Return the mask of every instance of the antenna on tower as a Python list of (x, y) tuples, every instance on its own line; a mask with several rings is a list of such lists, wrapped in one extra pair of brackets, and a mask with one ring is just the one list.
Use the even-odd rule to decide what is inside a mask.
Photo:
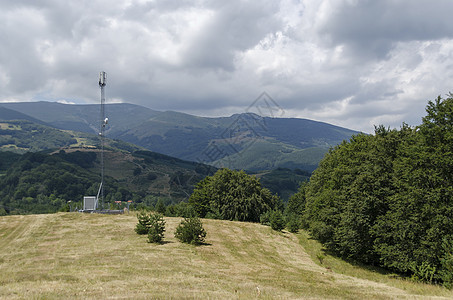
[(101, 209), (104, 210), (104, 136), (105, 128), (108, 122), (108, 118), (105, 117), (105, 95), (106, 77), (106, 73), (103, 71), (101, 71), (99, 77), (99, 86), (101, 90), (101, 98), (100, 121), (100, 132), (99, 132), (101, 143), (101, 155), (100, 159), (101, 163), (101, 181), (97, 197), (99, 202), (99, 196), (101, 200)]

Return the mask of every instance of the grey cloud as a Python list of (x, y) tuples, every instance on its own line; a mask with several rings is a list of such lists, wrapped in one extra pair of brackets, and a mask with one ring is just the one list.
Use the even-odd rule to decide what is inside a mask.
[(359, 88), (359, 83), (355, 80), (347, 78), (341, 78), (334, 82), (321, 83), (306, 85), (302, 85), (297, 87), (293, 87), (293, 94), (287, 98), (280, 98), (276, 95), (276, 101), (279, 101), (283, 107), (290, 109), (295, 109), (303, 107), (304, 109), (317, 110), (332, 102), (347, 98), (352, 97)]
[(244, 51), (255, 45), (268, 34), (277, 30), (281, 25), (273, 14), (276, 9), (275, 3), (267, 1), (254, 2), (232, 1), (222, 2), (222, 3), (209, 23), (202, 29), (184, 54), (185, 60), (185, 66), (190, 67), (213, 69), (222, 69), (228, 71), (234, 71), (235, 67), (235, 63), (234, 58), (237, 51)]
[[(365, 83), (361, 85), (359, 89), (356, 90), (350, 102), (352, 104), (356, 104), (365, 103), (370, 100), (377, 101), (386, 101), (390, 99), (397, 99), (398, 95), (403, 93), (403, 91), (395, 87), (394, 83), (395, 79), (389, 78), (387, 79), (372, 83)], [(381, 109), (388, 109), (388, 107), (384, 107)], [(374, 110), (373, 113), (376, 113)], [(383, 112), (378, 112), (379, 113)]]
[(345, 45), (352, 55), (363, 57), (363, 56), (384, 59), (397, 42), (405, 42), (415, 40), (421, 41), (426, 40), (435, 40), (453, 37), (453, 24), (450, 20), (453, 9), (453, 2), (446, 0), (424, 1), (400, 0), (401, 1), (383, 0), (378, 1), (369, 0), (351, 2), (342, 0), (341, 5), (336, 6), (327, 20), (319, 26), (318, 31), (324, 38), (324, 40), (332, 45)]
[(9, 89), (11, 93), (16, 93), (33, 90), (39, 88), (45, 81), (47, 73), (44, 63), (40, 60), (35, 41), (41, 34), (42, 24), (40, 19), (29, 21), (37, 16), (37, 13), (32, 9), (27, 11), (23, 11), (18, 15), (9, 14), (0, 12), (0, 16), (6, 24), (0, 27), (0, 38), (3, 42), (0, 48), (0, 68), (7, 73), (10, 80)]
[[(207, 115), (211, 112), (242, 112), (265, 90), (284, 110), (304, 112), (310, 116), (319, 116), (338, 125), (371, 132), (369, 120), (389, 120), (398, 125), (403, 121), (420, 120), (425, 103), (439, 94), (446, 94), (452, 79), (453, 23), (449, 22), (453, 2), (447, 1), (327, 1), (334, 8), (327, 10), (317, 1), (306, 0), (299, 4), (291, 0), (272, 1), (220, 0), (169, 1), (122, 1), (92, 0), (70, 1), (57, 0), (37, 1), (0, 1), (0, 40), (5, 41), (0, 47), (0, 102), (11, 99), (24, 100), (52, 100), (68, 99), (80, 103), (97, 103), (99, 94), (97, 83), (98, 71), (107, 71), (107, 100), (130, 102), (161, 110), (178, 110)], [(199, 12), (205, 23), (197, 24)], [(344, 103), (344, 111), (334, 111)], [(396, 107), (389, 107), (389, 103), (397, 103)]]

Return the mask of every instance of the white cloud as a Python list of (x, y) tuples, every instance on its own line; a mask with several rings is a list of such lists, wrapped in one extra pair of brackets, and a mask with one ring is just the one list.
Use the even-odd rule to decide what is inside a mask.
[(419, 124), (428, 100), (450, 92), (453, 73), (453, 27), (448, 13), (453, 10), (453, 2), (447, 0), (425, 1), (397, 0), (367, 1), (337, 0), (310, 1), (287, 0), (273, 1), (221, 0), (139, 1), (131, 0), (35, 1), (18, 0), (0, 2), (0, 40), (9, 42), (0, 45), (0, 101), (46, 100), (91, 103), (98, 101), (97, 75), (102, 70), (108, 73), (107, 102), (131, 102), (162, 110), (179, 110), (206, 116), (242, 112), (265, 90), (285, 111), (285, 116), (310, 118), (372, 133), (374, 124), (398, 127), (405, 121), (412, 125)]

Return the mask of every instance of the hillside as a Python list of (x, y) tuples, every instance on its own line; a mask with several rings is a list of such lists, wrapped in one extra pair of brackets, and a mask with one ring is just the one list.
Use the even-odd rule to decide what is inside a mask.
[(326, 255), (322, 266), (314, 261), (316, 254), (305, 250), (313, 251), (317, 244), (307, 239), (304, 232), (300, 234), (278, 233), (269, 228), (258, 224), (213, 220), (202, 220), (207, 233), (206, 245), (196, 247), (179, 243), (173, 235), (180, 218), (166, 218), (167, 226), (163, 245), (153, 245), (146, 242), (146, 237), (138, 236), (133, 230), (137, 220), (134, 214), (114, 216), (92, 214), (58, 213), (60, 214), (0, 217), (0, 299), (72, 299), (76, 298), (93, 299), (119, 298), (140, 299), (161, 298), (196, 299), (372, 299), (417, 299), (428, 298), (445, 299), (453, 297), (453, 292), (440, 287), (406, 281), (348, 264)]
[[(261, 117), (255, 114), (236, 114), (229, 117), (208, 118), (170, 111), (160, 112), (132, 104), (108, 104), (105, 109), (110, 121), (105, 134), (110, 138), (122, 140), (145, 148), (152, 151), (187, 160), (209, 163), (218, 166), (222, 165), (232, 168), (256, 170), (260, 168), (270, 169), (280, 167), (302, 168), (311, 172), (328, 149), (348, 139), (358, 132), (325, 123), (305, 119)], [(71, 105), (47, 102), (33, 102), (31, 103), (5, 103), (0, 106), (42, 121), (56, 128), (98, 134), (99, 105)], [(267, 143), (265, 156), (257, 152), (256, 141)], [(228, 159), (237, 163), (229, 165), (225, 164)], [(295, 152), (291, 156), (281, 149)]]
[[(99, 187), (100, 177), (100, 153), (98, 149), (67, 148), (51, 153), (39, 152), (20, 155), (9, 152), (0, 152), (0, 215), (7, 213), (15, 214), (26, 213), (47, 213), (68, 209), (66, 201), (71, 201), (73, 207), (81, 207), (83, 196), (96, 195)], [(213, 172), (215, 168), (197, 163), (185, 161), (175, 158), (147, 151), (141, 151), (129, 152), (109, 149), (105, 153), (105, 173), (106, 177), (105, 194), (105, 201), (106, 205), (115, 201), (133, 201), (133, 205), (155, 205), (159, 199), (167, 205), (178, 203), (188, 197), (192, 191), (194, 184)]]
[(26, 114), (10, 109), (5, 108), (0, 106), (0, 120), (7, 120), (5, 121), (14, 120), (26, 120), (35, 123), (45, 125), (45, 123)]
[[(36, 152), (46, 150), (58, 149), (63, 147), (82, 148), (95, 148), (100, 146), (100, 140), (98, 135), (68, 130), (57, 129), (47, 125), (39, 121), (37, 122), (26, 120), (9, 120), (3, 119), (0, 115), (0, 151), (7, 151), (17, 153)], [(144, 148), (118, 140), (108, 139), (104, 139), (106, 148), (121, 151), (126, 151), (130, 152), (144, 149)]]
[(277, 168), (277, 169), (258, 172), (256, 173), (251, 173), (259, 178), (262, 185), (270, 190), (273, 194), (277, 194), (284, 202), (287, 202), (290, 197), (298, 191), (301, 182), (309, 180), (311, 174), (309, 172), (298, 169), (281, 168)]
[[(40, 102), (3, 103), (0, 106), (27, 115), (44, 122), (56, 128), (66, 130), (72, 130), (97, 134), (99, 129), (99, 124), (100, 110), (99, 105), (72, 105), (42, 101)], [(110, 104), (106, 111), (110, 119), (115, 120), (110, 127), (110, 131), (122, 131), (132, 126), (136, 126), (147, 120), (151, 116), (157, 112), (140, 106), (128, 104)]]
[(217, 160), (212, 163), (216, 166), (226, 166), (233, 169), (241, 169), (247, 166), (247, 170), (255, 171), (264, 170), (270, 170), (278, 168), (288, 168), (295, 169), (297, 168), (311, 172), (316, 168), (319, 162), (328, 150), (328, 147), (320, 147), (300, 148), (284, 143), (278, 142), (274, 139), (258, 139), (239, 152), (232, 154), (228, 156)]

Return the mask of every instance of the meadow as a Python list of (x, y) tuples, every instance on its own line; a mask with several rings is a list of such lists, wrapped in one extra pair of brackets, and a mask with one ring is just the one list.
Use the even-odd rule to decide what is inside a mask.
[(166, 228), (164, 243), (160, 245), (147, 243), (147, 237), (135, 234), (134, 229), (137, 219), (135, 213), (121, 215), (108, 215), (73, 213), (4, 216), (0, 218), (0, 299), (71, 299), (75, 298), (94, 299), (266, 299), (380, 299), (453, 298), (453, 292), (442, 287), (414, 282), (382, 271), (352, 264), (324, 253), (320, 244), (312, 239), (303, 231), (298, 234), (273, 231), (270, 227), (252, 223), (202, 219), (207, 234), (206, 243), (197, 247), (178, 242), (174, 237), (174, 232), (181, 218), (165, 218)]

